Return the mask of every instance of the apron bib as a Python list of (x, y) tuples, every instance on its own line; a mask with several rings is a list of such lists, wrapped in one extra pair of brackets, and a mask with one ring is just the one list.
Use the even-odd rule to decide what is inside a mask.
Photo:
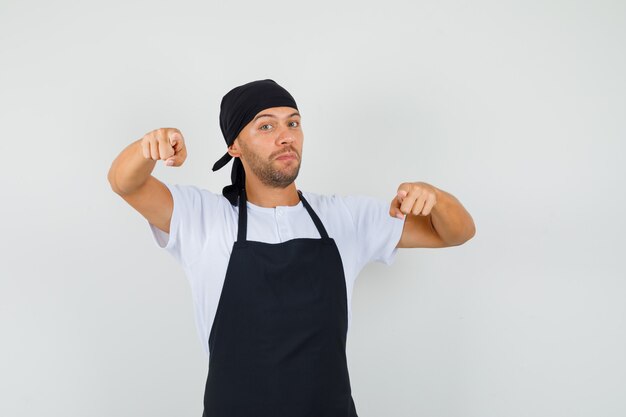
[(322, 238), (298, 238), (275, 244), (246, 240), (247, 222), (246, 192), (242, 189), (239, 196), (238, 235), (234, 243), (216, 313), (209, 337), (209, 367), (205, 390), (203, 417), (358, 417), (352, 397), (346, 357), (347, 315), (346, 283), (341, 257), (335, 242), (327, 233), (322, 223), (299, 190), (298, 194)]

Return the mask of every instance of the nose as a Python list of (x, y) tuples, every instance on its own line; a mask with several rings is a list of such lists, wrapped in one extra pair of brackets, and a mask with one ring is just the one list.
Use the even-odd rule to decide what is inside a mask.
[(287, 127), (281, 126), (279, 129), (278, 135), (277, 136), (277, 140), (278, 144), (282, 144), (289, 143), (293, 142), (294, 140), (293, 132)]

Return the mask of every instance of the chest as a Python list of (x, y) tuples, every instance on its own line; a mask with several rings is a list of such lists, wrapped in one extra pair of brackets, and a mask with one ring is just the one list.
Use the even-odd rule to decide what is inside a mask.
[[(304, 208), (287, 210), (283, 208), (278, 207), (273, 209), (261, 210), (248, 209), (247, 239), (253, 241), (272, 243), (281, 243), (298, 238), (320, 238), (320, 234), (310, 216)], [(229, 225), (229, 236), (234, 243), (237, 233), (237, 209), (232, 213)]]

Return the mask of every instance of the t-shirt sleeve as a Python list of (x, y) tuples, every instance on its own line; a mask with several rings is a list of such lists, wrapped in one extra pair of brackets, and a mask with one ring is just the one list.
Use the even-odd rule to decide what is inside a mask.
[(216, 217), (219, 204), (219, 196), (207, 190), (201, 190), (195, 186), (166, 184), (172, 195), (173, 201), (173, 210), (170, 222), (170, 234), (165, 232), (148, 222), (152, 235), (157, 246), (166, 250), (178, 261), (185, 266), (194, 262), (200, 254), (209, 236), (210, 230), (210, 220)]
[(345, 196), (343, 199), (352, 217), (355, 229), (355, 243), (358, 247), (357, 256), (357, 264), (360, 269), (368, 263), (373, 261), (391, 265), (395, 259), (398, 250), (396, 246), (400, 240), (405, 220), (393, 217), (389, 214), (390, 202), (367, 196)]

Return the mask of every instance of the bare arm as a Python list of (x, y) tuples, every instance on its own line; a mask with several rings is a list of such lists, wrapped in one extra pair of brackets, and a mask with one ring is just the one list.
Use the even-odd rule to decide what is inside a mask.
[(180, 166), (186, 158), (186, 149), (182, 135), (178, 129), (168, 128), (161, 128), (153, 131), (126, 147), (113, 162), (108, 174), (108, 179), (112, 189), (151, 223), (168, 234), (173, 207), (173, 200), (169, 189), (160, 181), (151, 175), (158, 159), (165, 160), (167, 166)]

